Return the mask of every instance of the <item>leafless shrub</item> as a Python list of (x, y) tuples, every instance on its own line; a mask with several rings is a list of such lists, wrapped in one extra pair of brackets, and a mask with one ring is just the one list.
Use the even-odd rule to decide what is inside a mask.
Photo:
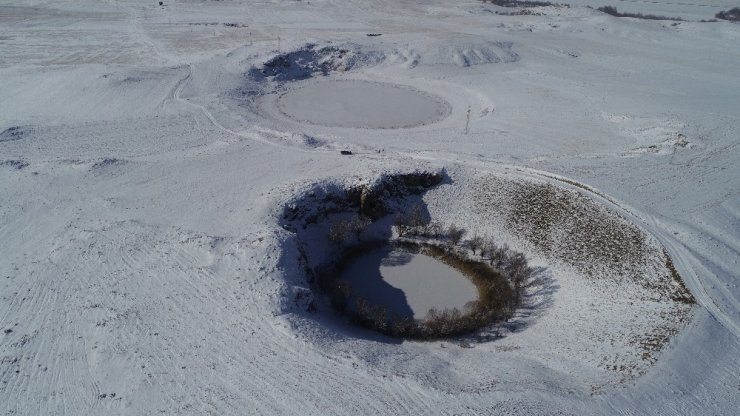
[(362, 217), (354, 217), (350, 219), (341, 219), (331, 224), (329, 230), (328, 237), (331, 242), (338, 246), (346, 245), (350, 241), (353, 236), (359, 242), (362, 233), (370, 223), (369, 219)]
[(394, 227), (399, 236), (403, 236), (409, 233), (413, 235), (420, 235), (423, 231), (426, 225), (424, 214), (424, 210), (421, 204), (417, 203), (412, 206), (406, 214), (398, 214), (395, 219)]
[(372, 320), (374, 329), (380, 332), (387, 332), (389, 325), (386, 307), (382, 305), (378, 305), (373, 309), (372, 316)]
[(370, 305), (365, 297), (359, 297), (356, 301), (356, 312), (361, 316), (370, 316), (372, 311), (372, 306)]
[(463, 325), (463, 321), (461, 320), (462, 314), (457, 308), (451, 309), (446, 309), (442, 311), (438, 311), (436, 308), (432, 308), (428, 313), (425, 320), (424, 325), (430, 334), (437, 334), (440, 336), (449, 336), (457, 333)]
[(335, 222), (330, 225), (329, 230), (328, 237), (331, 242), (338, 246), (345, 244), (349, 239), (352, 234), (349, 221), (344, 219), (342, 219)]
[(415, 320), (410, 317), (402, 316), (393, 316), (390, 321), (389, 328), (390, 329), (389, 334), (396, 337), (402, 337), (408, 334), (418, 331), (418, 324)]
[(436, 222), (432, 222), (414, 227), (409, 226), (401, 219), (397, 218), (395, 227), (397, 231), (402, 230), (402, 232), (399, 232), (399, 236), (412, 236), (432, 238), (446, 238), (447, 236), (446, 231), (440, 223)]
[(520, 9), (522, 10), (518, 10), (509, 12), (502, 12), (496, 11), (495, 14), (505, 16), (541, 16), (544, 14), (535, 12), (529, 9)]

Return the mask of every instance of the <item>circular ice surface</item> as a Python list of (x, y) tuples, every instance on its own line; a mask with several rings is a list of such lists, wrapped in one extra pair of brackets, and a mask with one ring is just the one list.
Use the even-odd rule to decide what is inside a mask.
[(396, 315), (424, 319), (431, 308), (440, 310), (456, 308), (463, 311), (469, 303), (477, 300), (478, 294), (476, 286), (459, 271), (427, 255), (411, 253), (387, 247), (366, 253), (353, 262), (342, 274), (342, 278), (349, 283), (352, 294), (349, 301), (352, 305), (358, 297), (363, 297), (372, 305), (381, 305), (386, 307), (388, 312)]
[(364, 81), (331, 81), (313, 83), (297, 89), (290, 90), (279, 97), (278, 104), (280, 111), (289, 117), (301, 122), (326, 126), (382, 129), (414, 127), (438, 121), (450, 114), (449, 105), (442, 99), (409, 87), (392, 84)]

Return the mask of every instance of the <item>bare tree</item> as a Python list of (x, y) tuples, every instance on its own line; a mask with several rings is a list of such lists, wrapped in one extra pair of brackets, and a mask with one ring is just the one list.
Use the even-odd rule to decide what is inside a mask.
[(453, 245), (457, 246), (466, 232), (464, 229), (458, 227), (453, 224), (451, 225), (450, 225), (447, 231), (448, 236), (450, 240)]
[(372, 316), (373, 325), (377, 331), (383, 332), (387, 331), (388, 328), (387, 311), (386, 307), (382, 305), (379, 305), (374, 308)]
[(393, 226), (395, 230), (400, 237), (402, 237), (407, 234), (405, 233), (408, 231), (408, 227), (403, 216), (399, 214), (395, 216), (394, 222), (394, 226)]
[(351, 293), (351, 287), (349, 283), (345, 280), (337, 280), (334, 290), (330, 295), (332, 302), (336, 307), (342, 311), (346, 311), (347, 303)]
[(426, 234), (428, 237), (437, 238), (442, 234), (442, 225), (437, 222), (432, 222), (425, 228), (427, 228), (427, 232)]
[(412, 227), (419, 227), (424, 225), (424, 219), (423, 208), (421, 204), (417, 203), (412, 206), (410, 211), (407, 217), (408, 217), (407, 223)]
[(361, 235), (366, 229), (370, 223), (369, 219), (363, 216), (364, 217), (357, 217), (350, 221), (349, 227), (351, 231), (355, 236), (358, 241), (361, 239)]
[(495, 243), (491, 242), (489, 246), (490, 265), (499, 270), (500, 270), (504, 267), (509, 250), (508, 245), (504, 244), (505, 245), (499, 247)]
[(484, 243), (484, 239), (483, 238), (476, 235), (469, 240), (468, 245), (472, 251), (474, 255), (476, 254), (476, 250), (481, 250), (482, 253), (482, 251)]
[(339, 247), (346, 243), (349, 239), (351, 234), (351, 229), (349, 220), (341, 219), (334, 222), (330, 225), (329, 232), (328, 236), (330, 241)]
[(361, 318), (369, 319), (371, 314), (371, 307), (366, 298), (364, 297), (359, 297), (356, 301), (356, 312)]
[(369, 219), (362, 217), (355, 217), (351, 219), (341, 219), (332, 223), (329, 229), (329, 235), (328, 233), (329, 240), (339, 247), (347, 243), (353, 235), (358, 241), (361, 239), (361, 235), (370, 223)]

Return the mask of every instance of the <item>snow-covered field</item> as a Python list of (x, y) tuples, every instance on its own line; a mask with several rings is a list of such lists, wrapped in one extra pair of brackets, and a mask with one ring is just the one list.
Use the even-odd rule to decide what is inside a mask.
[[(429, 0), (197, 1), (98, 1), (50, 2), (13, 0), (0, 6), (0, 407), (2, 414), (473, 414), (735, 414), (740, 401), (740, 71), (740, 24), (698, 22), (738, 5), (729, 0), (677, 2), (573, 0), (570, 7), (537, 7), (532, 15), (501, 15), (519, 10), (476, 1)], [(501, 337), (429, 342), (401, 342), (350, 326), (318, 300), (319, 310), (308, 314), (297, 300), (309, 288), (297, 254), (301, 243), (321, 250), (321, 242), (301, 241), (281, 223), (285, 205), (318, 188), (371, 182), (386, 172), (445, 169), (450, 179), (423, 196), (434, 219), (459, 225), (526, 253), (540, 274), (525, 309), (496, 331)], [(607, 3), (623, 11), (682, 17), (684, 22), (613, 18), (594, 9)], [(697, 303), (687, 304), (673, 278), (674, 267)]]

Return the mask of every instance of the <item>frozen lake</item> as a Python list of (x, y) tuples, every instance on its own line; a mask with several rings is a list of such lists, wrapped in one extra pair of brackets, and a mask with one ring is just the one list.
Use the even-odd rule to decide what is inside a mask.
[(370, 128), (379, 129), (413, 127), (438, 121), (450, 114), (449, 106), (439, 98), (408, 87), (393, 84), (363, 81), (334, 81), (313, 83), (300, 88), (288, 91), (279, 98), (279, 107), (282, 112), (295, 120), (324, 126)]
[(349, 302), (353, 308), (358, 296), (365, 296), (371, 305), (386, 305), (388, 312), (423, 320), (432, 307), (439, 310), (457, 308), (462, 311), (468, 303), (477, 300), (478, 292), (474, 284), (459, 271), (427, 255), (413, 253), (390, 247), (386, 247), (371, 251), (360, 257), (346, 269), (341, 277), (351, 285), (353, 295)]

